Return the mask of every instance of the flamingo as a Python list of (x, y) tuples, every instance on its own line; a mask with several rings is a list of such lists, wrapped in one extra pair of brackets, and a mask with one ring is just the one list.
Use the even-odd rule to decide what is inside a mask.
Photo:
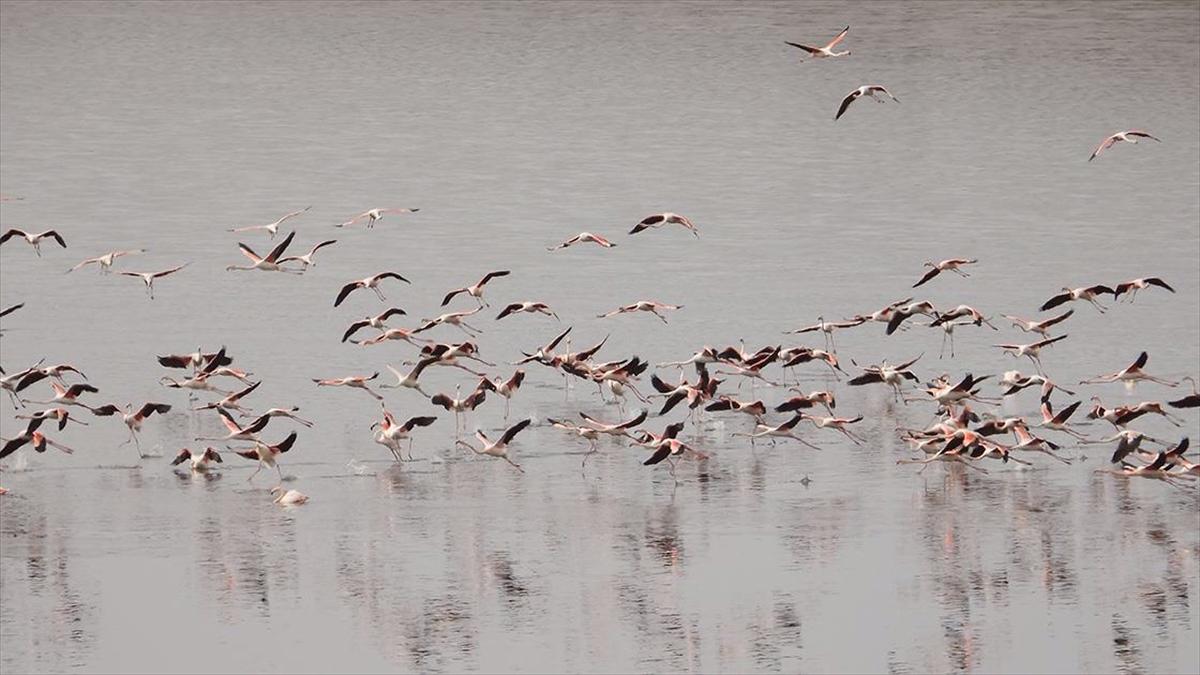
[(402, 425), (398, 424), (393, 414), (384, 407), (382, 411), (384, 416), (383, 421), (372, 423), (371, 429), (378, 429), (375, 434), (375, 441), (389, 448), (397, 461), (404, 461), (400, 451), (400, 440), (408, 439), (408, 460), (412, 461), (412, 439), (410, 433), (415, 427), (427, 427), (434, 423), (437, 418), (432, 416), (420, 416), (411, 418)]
[(924, 315), (934, 319), (938, 318), (938, 313), (933, 304), (928, 301), (921, 301), (902, 306), (895, 307), (892, 312), (887, 324), (886, 335), (891, 335), (908, 319), (918, 314)]
[(290, 262), (299, 262), (302, 264), (301, 271), (305, 271), (310, 267), (315, 265), (314, 256), (320, 249), (337, 243), (337, 240), (325, 240), (311, 247), (308, 253), (297, 256), (289, 256), (281, 258), (277, 261), (281, 265)]
[(570, 247), (576, 244), (585, 243), (593, 243), (605, 248), (611, 248), (618, 245), (611, 242), (604, 237), (587, 232), (582, 232), (577, 235), (553, 247), (548, 247), (546, 251), (555, 251), (561, 249)]
[(50, 384), (55, 395), (49, 400), (45, 401), (39, 401), (27, 400), (26, 403), (34, 403), (46, 405), (72, 405), (90, 409), (91, 407), (77, 400), (79, 395), (86, 393), (97, 393), (100, 391), (95, 387), (86, 383), (80, 383), (65, 387), (57, 382), (52, 381)]
[(545, 302), (527, 301), (510, 303), (497, 315), (496, 320), (499, 320), (516, 313), (538, 313), (551, 316), (557, 320), (560, 320), (557, 314)]
[(1191, 394), (1179, 399), (1172, 401), (1168, 401), (1168, 405), (1177, 408), (1193, 408), (1200, 407), (1200, 390), (1197, 389), (1196, 381), (1192, 377), (1188, 376), (1181, 379), (1191, 383), (1193, 390)]
[(127, 256), (145, 253), (145, 249), (134, 249), (132, 250), (114, 250), (97, 257), (86, 259), (67, 270), (67, 273), (71, 273), (91, 264), (97, 264), (101, 273), (106, 274), (110, 273), (114, 262), (119, 258)]
[(475, 299), (480, 306), (488, 306), (488, 303), (483, 298), (483, 294), (484, 286), (492, 279), (509, 275), (511, 272), (508, 270), (501, 270), (488, 273), (473, 285), (461, 288), (455, 289), (446, 294), (441, 304), (444, 308), (457, 294), (465, 293)]
[(482, 306), (473, 310), (467, 311), (446, 313), (432, 319), (423, 319), (423, 325), (412, 331), (414, 334), (428, 330), (440, 325), (445, 324), (456, 326), (470, 337), (476, 337), (483, 332), (479, 329), (474, 327), (467, 323), (464, 318), (475, 315), (482, 310)]
[(508, 456), (508, 446), (518, 433), (530, 425), (531, 419), (525, 419), (508, 428), (499, 439), (493, 442), (481, 431), (476, 430), (476, 439), (482, 444), (479, 449), (462, 440), (458, 440), (455, 444), (463, 446), (478, 454), (501, 458), (523, 474), (525, 470)]
[(1097, 147), (1089, 158), (1089, 163), (1103, 152), (1118, 142), (1126, 142), (1136, 145), (1138, 142), (1137, 138), (1148, 138), (1157, 142), (1161, 142), (1161, 140), (1144, 131), (1135, 129), (1118, 132), (1104, 139)]
[(430, 398), (430, 402), (454, 413), (455, 417), (455, 430), (456, 438), (458, 433), (461, 413), (473, 410), (485, 400), (487, 390), (481, 387), (477, 388), (465, 398), (461, 398), (461, 386), (456, 385), (455, 396), (451, 397), (443, 393), (436, 394)]
[(1176, 290), (1159, 277), (1151, 277), (1147, 278), (1140, 278), (1127, 281), (1117, 284), (1114, 290), (1114, 299), (1120, 299), (1121, 295), (1128, 293), (1127, 301), (1132, 303), (1138, 291), (1145, 289), (1151, 286), (1156, 286), (1165, 289), (1172, 293), (1176, 293)]
[(20, 237), (33, 247), (38, 257), (41, 257), (40, 246), (43, 239), (49, 238), (57, 242), (62, 248), (66, 249), (66, 243), (59, 233), (53, 229), (44, 231), (39, 233), (32, 233), (13, 228), (8, 230), (2, 235), (0, 235), (0, 245), (6, 242), (13, 237)]
[(408, 388), (416, 390), (428, 399), (429, 395), (421, 387), (418, 379), (425, 368), (437, 361), (437, 357), (431, 357), (419, 361), (407, 374), (403, 374), (388, 363), (387, 368), (397, 377), (397, 384), (383, 384), (380, 388)]
[[(257, 415), (258, 418), (282, 417), (290, 419), (306, 427), (311, 428), (314, 423), (295, 414), (301, 409), (297, 406), (293, 406), (289, 408), (270, 408)], [(243, 416), (247, 416), (244, 411)]]
[(801, 49), (808, 53), (812, 59), (848, 56), (852, 53), (848, 50), (839, 52), (833, 50), (846, 36), (850, 27), (846, 26), (839, 34), (823, 47), (812, 47), (797, 43), (785, 41), (785, 44)]
[(109, 404), (92, 409), (93, 414), (100, 416), (112, 416), (120, 413), (123, 421), (129, 430), (129, 438), (121, 445), (124, 445), (133, 440), (141, 456), (140, 442), (137, 435), (140, 431), (145, 419), (156, 413), (162, 415), (170, 411), (172, 407), (168, 404), (149, 402), (144, 404), (134, 413), (131, 404), (127, 404), (123, 412), (117, 405)]
[(865, 96), (879, 103), (885, 102), (876, 95), (880, 93), (885, 94), (892, 100), (898, 103), (900, 102), (882, 85), (864, 85), (850, 92), (843, 100), (835, 116), (835, 121), (843, 115), (851, 103), (860, 98)]
[(240, 391), (232, 393), (217, 401), (208, 403), (201, 406), (191, 408), (195, 411), (214, 409), (219, 408), (227, 410), (237, 410), (242, 412), (246, 412), (240, 403), (241, 399), (254, 391), (263, 382), (259, 381), (251, 384)]
[(478, 386), (478, 388), (495, 392), (505, 398), (505, 403), (504, 422), (507, 423), (509, 412), (510, 403), (512, 398), (520, 387), (525, 377), (525, 372), (518, 368), (508, 380), (482, 378)]
[(1030, 332), (1037, 333), (1045, 337), (1050, 337), (1048, 329), (1053, 326), (1064, 321), (1074, 314), (1074, 310), (1072, 309), (1061, 314), (1041, 321), (1025, 319), (1016, 316), (1004, 314), (1002, 316), (1012, 322), (1014, 326), (1025, 332)]
[(818, 428), (827, 428), (836, 430), (852, 440), (856, 444), (861, 445), (865, 440), (844, 427), (851, 424), (863, 421), (863, 416), (859, 415), (853, 418), (845, 418), (803, 415), (804, 419), (812, 423)]
[(854, 327), (865, 323), (866, 318), (857, 318), (840, 322), (826, 322), (823, 316), (819, 316), (816, 324), (807, 326), (797, 329), (783, 332), (786, 334), (801, 334), (811, 332), (821, 331), (824, 335), (826, 346), (836, 351), (836, 346), (833, 335), (836, 329)]
[(265, 467), (275, 467), (282, 483), (283, 477), (281, 469), (277, 462), (279, 455), (286, 453), (292, 448), (299, 434), (293, 431), (282, 442), (272, 445), (264, 443), (256, 437), (248, 439), (254, 443), (251, 448), (234, 450), (238, 455), (251, 460), (255, 460), (259, 463), (256, 469), (247, 479), (248, 483)]
[(277, 504), (283, 507), (298, 506), (307, 503), (310, 498), (306, 495), (296, 490), (292, 489), (284, 490), (283, 486), (275, 486), (270, 489), (270, 494), (276, 495), (273, 503)]
[(74, 449), (51, 440), (37, 430), (44, 420), (40, 419), (31, 419), (22, 434), (12, 439), (4, 439), (5, 443), (0, 449), (0, 460), (12, 454), (25, 445), (30, 444), (36, 452), (43, 453), (48, 446), (56, 448), (67, 454), (74, 454)]
[(1028, 357), (1035, 365), (1039, 374), (1044, 375), (1044, 371), (1040, 359), (1040, 351), (1044, 348), (1065, 339), (1069, 336), (1065, 334), (1057, 337), (1041, 340), (1033, 343), (1025, 344), (1004, 343), (993, 345), (994, 347), (1002, 349), (1006, 353), (1012, 354), (1015, 358)]
[(354, 334), (359, 330), (366, 327), (372, 327), (385, 332), (387, 328), (385, 324), (388, 318), (397, 315), (403, 316), (407, 314), (404, 310), (398, 307), (391, 307), (383, 312), (374, 316), (365, 318), (361, 320), (351, 323), (342, 337), (343, 344)]
[(647, 229), (656, 228), (670, 224), (677, 224), (682, 226), (692, 232), (695, 237), (699, 238), (698, 228), (686, 217), (676, 213), (670, 212), (664, 212), (648, 216), (642, 220), (631, 229), (629, 234), (632, 235)]
[(62, 407), (56, 407), (34, 412), (28, 415), (23, 415), (19, 414), (15, 416), (18, 419), (35, 420), (33, 419), (41, 420), (52, 419), (56, 420), (58, 430), (62, 431), (70, 421), (81, 425), (88, 426), (88, 423), (82, 421), (72, 417), (70, 411)]
[(221, 408), (216, 409), (229, 433), (223, 437), (196, 437), (195, 441), (207, 441), (224, 442), (245, 440), (254, 441), (258, 440), (257, 434), (265, 428), (270, 421), (270, 417), (262, 416), (257, 417), (250, 423), (244, 426), (240, 425), (228, 412)]
[(889, 385), (893, 390), (895, 400), (902, 400), (902, 386), (905, 379), (919, 383), (919, 378), (909, 368), (922, 358), (923, 354), (915, 358), (894, 366), (889, 364), (885, 360), (880, 366), (866, 366), (863, 373), (849, 380), (848, 384), (852, 386), (860, 386), (875, 383), (883, 383)]
[(1119, 381), (1124, 382), (1128, 390), (1132, 388), (1140, 381), (1149, 381), (1164, 385), (1172, 388), (1178, 386), (1179, 382), (1173, 382), (1147, 374), (1142, 370), (1148, 361), (1148, 353), (1143, 350), (1133, 364), (1115, 372), (1080, 381), (1080, 384), (1101, 384)]
[(374, 291), (377, 296), (380, 300), (386, 301), (386, 298), (379, 289), (380, 282), (385, 279), (392, 278), (411, 284), (411, 282), (399, 274), (394, 272), (384, 272), (350, 282), (342, 287), (334, 302), (334, 307), (339, 306), (352, 291), (362, 288), (369, 288)]
[(735, 432), (730, 436), (744, 436), (751, 439), (752, 445), (756, 439), (768, 437), (774, 445), (774, 439), (782, 437), (794, 439), (807, 446), (819, 450), (820, 448), (795, 435), (795, 429), (799, 422), (806, 417), (803, 413), (797, 412), (792, 418), (778, 425), (769, 425), (760, 422), (756, 424), (753, 432), (749, 433)]
[(1071, 301), (1084, 300), (1090, 303), (1102, 313), (1108, 310), (1095, 300), (1098, 296), (1106, 294), (1115, 295), (1115, 290), (1105, 285), (1092, 285), (1094, 286), (1075, 288), (1063, 287), (1061, 293), (1052, 297), (1040, 306), (1040, 311), (1045, 311)]
[(375, 372), (369, 376), (349, 376), (340, 378), (314, 379), (311, 380), (319, 386), (344, 386), (354, 388), (362, 389), (377, 400), (382, 401), (384, 398), (369, 388), (367, 382), (375, 379), (379, 376), (379, 372)]
[(120, 275), (134, 277), (142, 280), (145, 285), (150, 298), (154, 299), (154, 280), (176, 273), (189, 266), (190, 262), (178, 266), (160, 271), (146, 272), (138, 272), (122, 271), (117, 273)]
[(1060, 431), (1080, 440), (1087, 440), (1085, 436), (1068, 426), (1067, 421), (1081, 405), (1081, 401), (1076, 401), (1055, 414), (1049, 401), (1045, 399), (1041, 406), (1042, 421), (1033, 426)]
[(1070, 460), (1055, 453), (1061, 446), (1048, 440), (1037, 437), (1031, 434), (1025, 425), (1021, 423), (1014, 426), (1012, 430), (1017, 442), (1011, 449), (1025, 451), (1040, 452), (1066, 464), (1072, 464)]
[(805, 394), (796, 388), (788, 388), (793, 392), (798, 394), (775, 406), (774, 411), (779, 412), (794, 412), (800, 410), (809, 409), (820, 403), (832, 416), (836, 403), (835, 395), (828, 391), (815, 391)]
[(396, 214), (415, 213), (419, 211), (419, 208), (391, 207), (393, 208), (376, 208), (365, 211), (341, 223), (335, 225), (335, 227), (345, 227), (350, 226), (364, 219), (367, 219), (367, 227), (372, 228), (377, 221), (382, 220), (383, 216), (387, 214)]
[(171, 463), (172, 466), (176, 466), (184, 462), (190, 462), (190, 467), (193, 472), (200, 473), (205, 473), (216, 463), (223, 463), (222, 458), (215, 448), (208, 447), (202, 453), (198, 452), (194, 453), (189, 448), (182, 448), (175, 458)]
[(306, 212), (312, 208), (311, 205), (300, 210), (287, 213), (277, 220), (271, 223), (263, 225), (255, 225), (242, 227), (232, 228), (226, 231), (237, 233), (264, 230), (268, 232), (273, 240), (277, 232), (279, 226), (286, 221), (302, 214)]
[(625, 305), (606, 313), (598, 315), (597, 318), (608, 318), (616, 315), (621, 314), (639, 311), (650, 312), (660, 319), (664, 324), (668, 323), (667, 319), (659, 312), (668, 310), (672, 311), (682, 309), (684, 305), (674, 305), (663, 303), (657, 301), (643, 300), (627, 305)]
[(956, 258), (952, 258), (937, 262), (931, 261), (926, 261), (923, 266), (931, 268), (920, 280), (913, 284), (912, 288), (916, 288), (931, 280), (942, 272), (949, 271), (956, 273), (963, 277), (970, 277), (969, 273), (965, 272), (960, 269), (963, 266), (977, 263), (978, 259)]

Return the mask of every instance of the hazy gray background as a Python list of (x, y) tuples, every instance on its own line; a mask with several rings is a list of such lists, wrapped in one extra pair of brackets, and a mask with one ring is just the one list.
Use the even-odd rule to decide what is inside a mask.
[[(905, 295), (927, 258), (979, 256), (973, 278), (939, 277), (920, 297), (1028, 316), (1058, 288), (1161, 274), (1180, 292), (1147, 291), (1103, 317), (1083, 304), (1044, 362), (1063, 383), (1118, 369), (1148, 348), (1152, 374), (1196, 374), (1200, 269), (1200, 11), (1195, 3), (964, 4), (172, 4), (0, 3), (0, 190), (26, 199), (0, 206), (3, 227), (59, 228), (71, 247), (37, 257), (20, 241), (3, 246), (0, 305), (26, 301), (0, 340), (4, 368), (16, 370), (40, 358), (76, 361), (102, 390), (96, 401), (170, 401), (178, 411), (147, 423), (144, 443), (168, 455), (218, 426), (215, 414), (186, 414), (186, 396), (159, 388), (153, 355), (227, 345), (239, 364), (265, 379), (251, 406), (296, 404), (317, 421), (282, 463), (311, 504), (286, 512), (269, 505), (270, 475), (245, 483), (253, 465), (231, 454), (218, 479), (176, 478), (163, 458), (135, 462), (119, 420), (100, 419), (55, 436), (79, 451), (10, 460), (0, 507), (0, 667), (5, 671), (419, 670), (1196, 671), (1200, 666), (1200, 537), (1196, 493), (1093, 474), (1111, 449), (1089, 446), (1085, 462), (1018, 471), (992, 463), (989, 476), (897, 467), (896, 426), (926, 424), (930, 405), (894, 406), (883, 388), (846, 389), (815, 366), (801, 369), (806, 388), (837, 386), (839, 413), (867, 415), (862, 449), (824, 432), (805, 432), (825, 450), (745, 445), (745, 418), (720, 418), (689, 439), (714, 455), (706, 465), (682, 464), (678, 490), (664, 470), (641, 467), (645, 452), (610, 443), (580, 476), (581, 443), (550, 427), (527, 430), (512, 449), (529, 474), (453, 451), (451, 415), (417, 435), (417, 463), (392, 468), (367, 428), (379, 409), (362, 391), (316, 389), (307, 378), (370, 372), (413, 356), (403, 342), (364, 348), (337, 343), (347, 323), (383, 307), (369, 292), (330, 307), (342, 282), (391, 267), (414, 281), (384, 291), (416, 318), (433, 315), (443, 293), (498, 267), (514, 271), (488, 288), (491, 302), (545, 299), (573, 326), (576, 349), (612, 333), (601, 358), (683, 359), (702, 343), (767, 343), (814, 319), (870, 311)], [(1025, 334), (959, 329), (957, 360), (936, 361), (940, 333), (919, 329), (885, 339), (875, 324), (838, 335), (843, 361), (898, 360), (926, 352), (917, 374), (999, 373), (1015, 363), (988, 345)], [(340, 240), (306, 276), (225, 273), (240, 240), (267, 249), (266, 236), (225, 233), (312, 204), (296, 221), (298, 250), (332, 235)], [(513, 416), (618, 415), (584, 385), (564, 397), (558, 375), (533, 366)], [(507, 362), (561, 329), (548, 317), (480, 318), (484, 356)], [(160, 282), (151, 303), (136, 279), (61, 272), (82, 258), (140, 245), (151, 252), (121, 265), (138, 271), (192, 261), (190, 269)], [(596, 320), (594, 314), (645, 297), (687, 305), (665, 326), (649, 315)], [(848, 23), (850, 58), (804, 63), (783, 40), (823, 44)], [(639, 218), (662, 209), (688, 214), (701, 228), (699, 241), (678, 228), (625, 236)], [(864, 83), (884, 83), (902, 104), (856, 103), (837, 124), (831, 119), (845, 93)], [(375, 205), (422, 208), (365, 231), (330, 226)], [(1165, 142), (1116, 147), (1089, 165), (1086, 157), (1108, 133), (1140, 126)], [(585, 229), (612, 236), (621, 246), (545, 253), (545, 247)], [(1113, 403), (1182, 395), (1151, 384), (1129, 396), (1116, 385), (1084, 389)], [(388, 393), (389, 406), (402, 417), (430, 410), (412, 390)], [(474, 382), (443, 368), (428, 374), (431, 391)], [(1183, 431), (1154, 419), (1138, 426), (1151, 434), (1198, 434), (1192, 412)], [(492, 400), (469, 426), (498, 427), (502, 406)], [(1033, 414), (1036, 395), (1010, 400), (1004, 413)], [(19, 433), (4, 400), (3, 435)], [(264, 436), (281, 439), (289, 424), (274, 421)]]

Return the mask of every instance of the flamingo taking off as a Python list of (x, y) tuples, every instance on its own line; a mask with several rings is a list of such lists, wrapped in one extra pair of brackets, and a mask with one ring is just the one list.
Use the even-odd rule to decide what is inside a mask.
[(503, 459), (523, 474), (525, 470), (508, 456), (508, 445), (515, 437), (519, 433), (531, 424), (531, 419), (525, 419), (508, 428), (499, 439), (493, 442), (481, 431), (477, 430), (475, 436), (482, 446), (477, 448), (462, 440), (457, 441), (455, 445), (462, 445), (477, 454), (486, 455)]
[(215, 448), (209, 447), (202, 452), (194, 452), (187, 448), (182, 448), (175, 458), (171, 463), (172, 466), (176, 466), (184, 462), (190, 462), (190, 467), (193, 472), (200, 473), (206, 472), (216, 463), (223, 463), (222, 458)]

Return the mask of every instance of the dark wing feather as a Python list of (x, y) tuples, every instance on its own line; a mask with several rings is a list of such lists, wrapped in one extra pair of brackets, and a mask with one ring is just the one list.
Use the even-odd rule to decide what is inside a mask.
[(269, 252), (266, 258), (267, 262), (276, 262), (291, 243), (295, 235), (295, 231), (293, 231), (288, 234), (286, 238)]
[(914, 288), (919, 287), (935, 277), (941, 272), (937, 267), (933, 267), (916, 283), (911, 287)]
[(835, 116), (835, 121), (841, 117), (850, 105), (859, 95), (857, 90), (844, 98)]
[(500, 444), (508, 444), (520, 432), (530, 425), (532, 420), (527, 418), (507, 429), (500, 440)]
[(657, 464), (661, 462), (669, 456), (671, 451), (670, 445), (664, 444), (657, 448), (653, 454), (647, 459), (643, 463), (644, 466), (649, 466)]
[(1045, 311), (1063, 304), (1070, 300), (1072, 294), (1068, 293), (1063, 293), (1052, 297), (1048, 300), (1040, 307), (1040, 311)]
[(336, 298), (334, 303), (334, 307), (339, 306), (350, 293), (359, 287), (359, 282), (355, 281), (343, 286)]

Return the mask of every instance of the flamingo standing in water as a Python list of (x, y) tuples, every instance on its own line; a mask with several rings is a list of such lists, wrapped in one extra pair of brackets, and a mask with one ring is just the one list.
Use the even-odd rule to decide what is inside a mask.
[(306, 495), (296, 490), (292, 489), (285, 490), (282, 486), (275, 486), (270, 489), (270, 494), (275, 495), (273, 503), (284, 507), (297, 506), (307, 503), (310, 498)]

